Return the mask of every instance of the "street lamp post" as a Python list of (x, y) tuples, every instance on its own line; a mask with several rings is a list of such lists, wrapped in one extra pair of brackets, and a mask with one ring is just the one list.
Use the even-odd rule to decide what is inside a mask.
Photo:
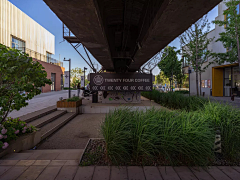
[(191, 70), (189, 66), (188, 68), (189, 80), (189, 97), (190, 95), (190, 78)]
[(71, 98), (71, 95), (70, 84), (71, 70), (71, 59), (66, 60), (64, 57), (64, 61), (69, 61), (69, 98)]
[(85, 85), (85, 72), (87, 69), (88, 68), (84, 67), (84, 87)]

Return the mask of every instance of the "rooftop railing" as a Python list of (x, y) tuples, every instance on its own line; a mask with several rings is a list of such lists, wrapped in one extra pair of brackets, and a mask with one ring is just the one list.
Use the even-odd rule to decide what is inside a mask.
[(17, 49), (21, 51), (27, 53), (25, 54), (29, 54), (29, 56), (35, 59), (46, 62), (52, 64), (63, 67), (63, 62), (60, 61), (50, 57), (46, 55), (44, 55), (42, 54), (27, 48), (23, 47), (15, 47), (15, 49)]

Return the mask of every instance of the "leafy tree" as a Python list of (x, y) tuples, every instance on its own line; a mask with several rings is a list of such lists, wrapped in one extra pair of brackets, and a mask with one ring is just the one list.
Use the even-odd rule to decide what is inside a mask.
[(225, 1), (226, 7), (227, 5), (227, 10), (222, 13), (226, 16), (224, 21), (220, 21), (220, 20), (213, 21), (214, 23), (220, 26), (224, 26), (226, 31), (219, 33), (220, 37), (216, 40), (222, 42), (223, 46), (227, 49), (227, 52), (223, 53), (216, 53), (215, 56), (219, 64), (221, 64), (225, 62), (233, 63), (237, 61), (238, 59), (239, 67), (240, 70), (240, 46), (239, 42), (240, 36), (240, 19), (239, 8), (240, 0), (231, 0), (229, 1)]
[(165, 85), (165, 84), (169, 85), (170, 84), (169, 79), (165, 76), (163, 71), (161, 71), (155, 78), (155, 83), (158, 84)]
[(76, 88), (78, 83), (81, 83), (81, 80), (75, 77), (73, 77), (72, 80), (71, 86), (74, 88)]
[(168, 54), (158, 65), (161, 70), (162, 71), (163, 71), (165, 76), (170, 79), (170, 85), (172, 81), (172, 85), (175, 78), (181, 74), (181, 61), (179, 61), (177, 55), (180, 51), (175, 51), (176, 47), (167, 46), (164, 51), (167, 52), (168, 50)]
[[(40, 87), (45, 86), (45, 84), (51, 84), (51, 80), (46, 78), (47, 74), (43, 67), (39, 62), (33, 61), (31, 57), (27, 54), (15, 49), (8, 48), (0, 43), (0, 125), (6, 120), (8, 113), (14, 110), (21, 110), (19, 109), (28, 105), (26, 101), (41, 93)], [(22, 93), (21, 94), (22, 90), (28, 93), (26, 95)]]
[(181, 73), (179, 73), (176, 77), (177, 84), (180, 85), (180, 89), (185, 82), (186, 84), (187, 76), (184, 72), (183, 69), (181, 69)]
[(83, 70), (80, 68), (76, 67), (75, 69), (71, 69), (71, 77), (74, 78), (81, 79), (81, 75), (83, 75)]
[[(201, 73), (205, 71), (208, 67), (208, 66), (214, 62), (215, 61), (210, 61), (206, 62), (206, 59), (212, 57), (212, 53), (211, 51), (207, 49), (209, 44), (213, 41), (214, 37), (212, 38), (208, 38), (207, 36), (210, 31), (210, 23), (208, 22), (207, 15), (205, 15), (195, 23), (187, 30), (180, 36), (180, 41), (182, 49), (182, 56), (187, 59), (186, 60), (192, 66), (196, 73), (196, 84), (197, 94), (199, 97), (199, 77), (198, 77), (200, 74), (200, 82), (201, 80)], [(203, 66), (204, 62), (205, 64), (203, 68)], [(201, 92), (201, 87), (200, 90)]]
[(81, 83), (81, 75), (83, 75), (83, 70), (80, 68), (76, 67), (75, 69), (71, 69), (71, 79), (72, 83), (71, 84), (73, 88), (76, 88), (77, 84), (80, 83)]

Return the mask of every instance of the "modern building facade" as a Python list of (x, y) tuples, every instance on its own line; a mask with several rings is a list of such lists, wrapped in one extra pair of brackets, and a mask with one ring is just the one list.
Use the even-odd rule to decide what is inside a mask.
[(55, 52), (55, 36), (53, 35), (36, 22), (7, 0), (0, 0), (0, 43), (4, 45), (9, 47), (18, 49), (26, 53), (36, 61), (42, 64), (45, 69), (47, 73), (47, 78), (51, 79), (53, 83), (51, 86), (47, 85), (41, 88), (42, 92), (57, 91), (61, 90), (63, 86), (63, 75), (64, 71), (63, 64), (61, 61), (56, 60), (51, 57)]
[[(199, 89), (200, 87), (203, 94), (210, 96), (228, 96), (235, 95), (240, 96), (240, 74), (238, 65), (236, 56), (236, 63), (231, 64), (226, 62), (226, 63), (220, 65), (215, 63), (210, 65), (205, 72), (202, 73), (201, 78), (201, 82), (199, 81)], [(215, 42), (220, 37), (218, 33), (224, 32), (225, 30), (224, 26), (215, 25), (215, 28), (208, 34), (208, 38), (215, 38), (209, 45), (207, 49), (213, 52), (220, 53), (228, 51), (223, 46), (222, 42)], [(183, 65), (186, 74), (188, 72), (189, 67), (191, 71), (190, 78), (190, 94), (196, 94), (196, 74), (189, 64), (186, 62), (184, 62)], [(223, 13), (227, 8), (223, 1), (218, 6), (218, 16), (214, 19), (219, 20), (224, 20), (225, 16), (224, 17)], [(211, 59), (207, 59), (203, 66), (207, 65)], [(237, 10), (239, 14), (240, 5), (237, 5)]]

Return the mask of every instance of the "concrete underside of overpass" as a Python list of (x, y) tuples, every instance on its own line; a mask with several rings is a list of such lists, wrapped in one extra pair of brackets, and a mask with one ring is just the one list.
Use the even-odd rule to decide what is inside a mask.
[(135, 72), (154, 55), (162, 49), (182, 33), (200, 18), (218, 4), (222, 0), (44, 0), (49, 7), (72, 32), (97, 60), (101, 64), (105, 70), (121, 72)]

